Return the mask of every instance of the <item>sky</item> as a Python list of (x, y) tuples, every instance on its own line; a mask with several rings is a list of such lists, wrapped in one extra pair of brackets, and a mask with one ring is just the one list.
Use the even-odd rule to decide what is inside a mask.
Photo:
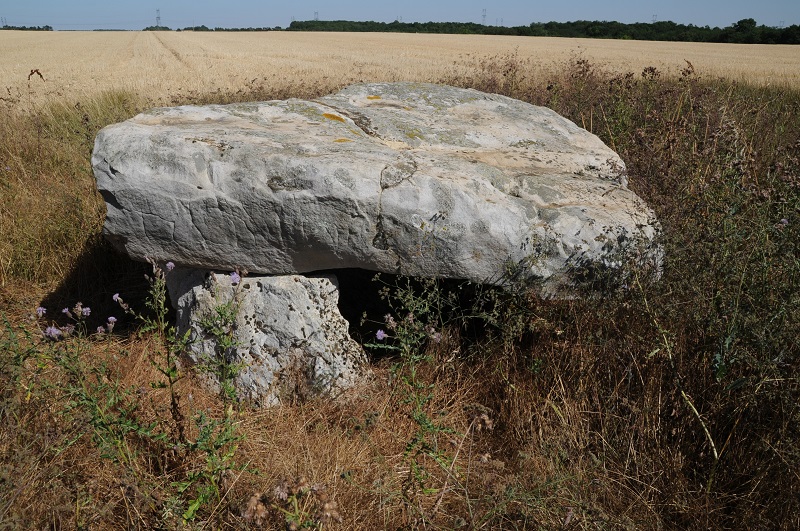
[(383, 22), (398, 20), (405, 22), (447, 21), (484, 23), (491, 25), (520, 26), (535, 22), (587, 20), (606, 20), (627, 23), (671, 20), (678, 23), (724, 27), (745, 18), (753, 18), (760, 24), (777, 27), (800, 24), (800, 0), (561, 0), (557, 1), (509, 0), (406, 0), (399, 2), (383, 2), (372, 0), (285, 0), (281, 2), (262, 0), (70, 0), (0, 0), (0, 25), (27, 26), (49, 25), (58, 30), (124, 29), (138, 30), (155, 24), (160, 13), (160, 23), (173, 29), (203, 25), (210, 27), (286, 27), (294, 20), (371, 20)]

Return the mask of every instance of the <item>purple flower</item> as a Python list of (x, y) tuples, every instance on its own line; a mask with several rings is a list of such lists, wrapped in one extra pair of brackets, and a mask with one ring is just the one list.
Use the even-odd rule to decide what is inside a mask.
[(165, 267), (168, 272), (172, 271), (175, 267), (175, 265), (172, 261), (168, 261), (170, 262), (167, 262)]
[(389, 336), (381, 329), (380, 329), (376, 332), (376, 336), (377, 340), (381, 341), (385, 339), (385, 338)]
[(241, 278), (238, 272), (235, 271), (230, 274), (231, 284), (233, 285), (237, 285), (241, 280)]
[(91, 314), (91, 310), (89, 307), (85, 307), (81, 309), (81, 314), (83, 317), (87, 317)]
[(442, 334), (438, 332), (434, 332), (431, 336), (434, 342), (438, 344), (439, 343), (441, 342)]
[(789, 223), (788, 219), (784, 218), (780, 220), (780, 223), (785, 226), (789, 224)]
[(46, 310), (45, 308), (40, 306), (36, 308), (36, 312), (37, 316), (41, 318), (45, 313), (46, 315)]
[(62, 309), (62, 313), (67, 314), (65, 315), (70, 315), (70, 313), (69, 309), (65, 307), (65, 308)]
[(115, 302), (119, 302), (120, 298), (119, 293), (116, 293), (112, 296), (112, 300)]
[(100, 334), (104, 334), (105, 332), (105, 328), (102, 326), (98, 326), (97, 329), (97, 333)]
[(61, 330), (54, 326), (50, 326), (45, 329), (44, 333), (45, 337), (53, 340), (57, 340), (62, 334)]
[(114, 316), (111, 316), (107, 318), (108, 323), (109, 323), (113, 325), (114, 324), (118, 321), (117, 320)]

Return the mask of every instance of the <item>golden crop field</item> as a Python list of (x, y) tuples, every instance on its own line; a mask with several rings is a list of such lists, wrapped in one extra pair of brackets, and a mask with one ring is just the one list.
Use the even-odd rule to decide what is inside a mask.
[[(33, 32), (1, 31), (0, 36), (0, 97), (5, 103), (34, 105), (55, 98), (77, 99), (109, 89), (128, 89), (161, 103), (168, 103), (178, 96), (242, 90), (254, 84), (277, 87), (311, 83), (334, 87), (357, 81), (434, 80), (477, 67), (481, 59), (510, 54), (527, 63), (531, 72), (545, 72), (575, 55), (612, 70), (639, 72), (651, 65), (668, 75), (675, 75), (690, 61), (701, 76), (727, 77), (765, 84), (800, 85), (800, 49), (791, 46), (687, 43), (524, 37), (413, 34), (273, 32), (255, 33), (135, 32)], [(36, 68), (43, 76), (29, 74)]]

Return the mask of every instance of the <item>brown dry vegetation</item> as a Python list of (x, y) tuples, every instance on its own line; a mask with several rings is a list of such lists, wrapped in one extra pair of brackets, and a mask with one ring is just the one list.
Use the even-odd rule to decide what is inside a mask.
[[(351, 36), (256, 35), (248, 38), (298, 39), (282, 59), (283, 70), (242, 72), (216, 47), (244, 36), (159, 34), (175, 53), (156, 47), (145, 64), (163, 64), (122, 91), (115, 70), (40, 68), (47, 80), (24, 81), (0, 120), (0, 314), (0, 500), (0, 528), (285, 528), (293, 517), (304, 525), (329, 529), (687, 529), (800, 528), (800, 371), (797, 339), (800, 335), (800, 93), (793, 83), (742, 83), (742, 69), (725, 78), (693, 58), (681, 56), (665, 64), (629, 63), (631, 71), (587, 60), (588, 49), (543, 66), (523, 49), (525, 39), (481, 38), (481, 53), (460, 48), (443, 63), (417, 42), (477, 42), (448, 36), (364, 36), (359, 38), (408, 40), (409, 73), (354, 59)], [(440, 343), (425, 337), (401, 343), (403, 356), (372, 348), (375, 379), (339, 401), (317, 400), (256, 411), (203, 392), (189, 375), (175, 384), (187, 433), (180, 438), (168, 388), (150, 384), (164, 382), (165, 340), (158, 332), (136, 333), (140, 323), (119, 313), (110, 296), (119, 291), (137, 309), (145, 312), (146, 269), (114, 253), (99, 237), (105, 206), (95, 192), (88, 158), (97, 129), (158, 103), (193, 103), (319, 95), (354, 80), (397, 79), (405, 76), (506, 94), (550, 107), (601, 136), (627, 161), (630, 186), (655, 209), (664, 227), (665, 269), (659, 283), (630, 281), (626, 290), (595, 284), (602, 297), (568, 301), (541, 301), (521, 287), (508, 293), (423, 283), (389, 290), (396, 317), (411, 312), (443, 333)], [(89, 331), (113, 314), (121, 318), (113, 336), (44, 341), (40, 327), (63, 319), (58, 310), (81, 300), (92, 307)], [(199, 47), (177, 48), (180, 42), (198, 42), (221, 56), (230, 69), (214, 78), (194, 62), (194, 78), (171, 78), (171, 67)], [(54, 34), (59, 39), (130, 39), (130, 69), (157, 36), (135, 33), (115, 35)], [(302, 39), (325, 41), (326, 66), (296, 58)], [(457, 289), (459, 305), (426, 312), (425, 301), (447, 301), (446, 289)], [(353, 320), (353, 333), (366, 343), (378, 324)], [(182, 517), (206, 486), (213, 492), (185, 523)], [(205, 412), (212, 436), (199, 432), (197, 412)], [(32, 315), (38, 304), (50, 310), (43, 320)], [(79, 71), (99, 85), (80, 84)], [(382, 322), (383, 310), (368, 319)]]

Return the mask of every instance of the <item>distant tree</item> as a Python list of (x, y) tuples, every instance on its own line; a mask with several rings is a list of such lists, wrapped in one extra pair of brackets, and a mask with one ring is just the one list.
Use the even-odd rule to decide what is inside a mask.
[(762, 43), (800, 44), (797, 26), (781, 29), (758, 26), (754, 19), (744, 19), (724, 29), (715, 27), (678, 24), (671, 21), (626, 24), (614, 21), (608, 21), (536, 22), (526, 26), (509, 27), (499, 26), (488, 26), (474, 23), (446, 22), (404, 23), (397, 20), (389, 23), (370, 21), (318, 21), (293, 21), (286, 30), (293, 31), (381, 32), (435, 33), (570, 37), (667, 41)]
[(756, 43), (758, 40), (758, 29), (756, 21), (751, 18), (743, 19), (724, 29), (721, 35), (721, 42), (738, 43)]
[(792, 25), (780, 31), (777, 42), (780, 44), (800, 44), (800, 25)]

